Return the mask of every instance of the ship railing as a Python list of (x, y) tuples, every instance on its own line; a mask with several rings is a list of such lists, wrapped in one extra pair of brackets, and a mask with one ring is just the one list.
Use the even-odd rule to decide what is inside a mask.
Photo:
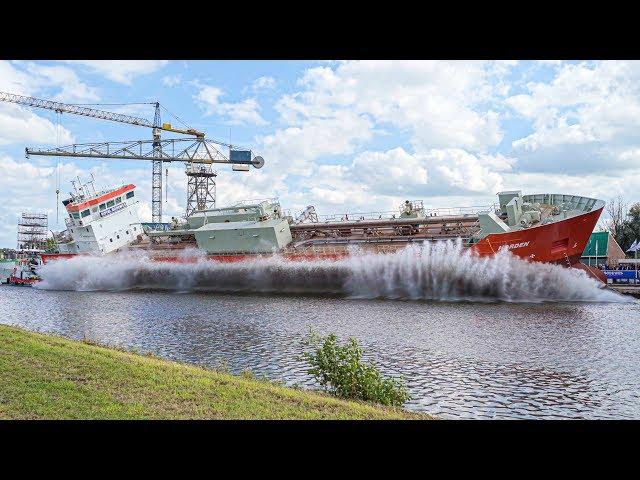
[(462, 207), (456, 207), (429, 209), (426, 210), (427, 216), (429, 216), (429, 213), (434, 213), (434, 216), (455, 216), (476, 215), (482, 211), (496, 211), (496, 203), (492, 204), (486, 205), (481, 205)]
[[(363, 212), (339, 213), (328, 215), (318, 215), (319, 222), (337, 222), (335, 223), (350, 221), (388, 219), (400, 218), (400, 211), (379, 211), (375, 212)], [(484, 211), (495, 211), (496, 204), (482, 205), (463, 207), (449, 207), (425, 209), (425, 216), (429, 217), (438, 216), (470, 216), (475, 215), (479, 212)]]
[(246, 205), (258, 205), (265, 202), (270, 203), (278, 203), (278, 197), (272, 197), (270, 198), (248, 199), (241, 200), (231, 205), (228, 208), (240, 207)]

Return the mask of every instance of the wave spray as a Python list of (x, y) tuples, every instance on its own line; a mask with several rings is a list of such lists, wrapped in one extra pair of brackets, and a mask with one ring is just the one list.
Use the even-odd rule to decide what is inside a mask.
[(258, 257), (241, 262), (225, 263), (210, 261), (200, 252), (192, 250), (182, 253), (193, 261), (189, 263), (167, 263), (153, 261), (144, 254), (120, 253), (102, 257), (81, 256), (49, 263), (40, 268), (39, 274), (43, 280), (35, 286), (41, 289), (90, 291), (103, 290), (156, 289), (182, 291), (338, 294), (353, 298), (373, 298), (452, 301), (496, 301), (519, 302), (564, 301), (621, 302), (630, 300), (612, 291), (601, 289), (598, 282), (588, 277), (584, 271), (548, 264), (527, 262), (504, 250), (492, 257), (479, 257), (463, 247), (459, 241), (444, 241), (410, 246), (391, 254), (379, 254), (358, 252), (339, 260), (288, 261), (278, 256)]

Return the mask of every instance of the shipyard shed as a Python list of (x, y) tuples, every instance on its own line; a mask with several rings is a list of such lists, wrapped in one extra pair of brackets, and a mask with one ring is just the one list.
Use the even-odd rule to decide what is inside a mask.
[(622, 260), (626, 258), (625, 253), (613, 237), (607, 230), (600, 232), (593, 232), (590, 237), (589, 241), (580, 259), (581, 263), (588, 265), (594, 265), (605, 264), (611, 266), (615, 266)]

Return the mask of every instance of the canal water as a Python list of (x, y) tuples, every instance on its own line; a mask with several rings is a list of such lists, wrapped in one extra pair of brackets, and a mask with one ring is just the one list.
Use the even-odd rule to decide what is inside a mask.
[(491, 260), (436, 255), (426, 250), (387, 257), (359, 258), (336, 263), (313, 262), (302, 266), (276, 260), (257, 261), (249, 265), (214, 265), (210, 262), (182, 265), (160, 265), (139, 257), (80, 258), (52, 264), (41, 271), (45, 281), (36, 288), (4, 287), (0, 288), (0, 323), (154, 353), (165, 358), (218, 368), (224, 365), (235, 374), (247, 370), (290, 385), (316, 388), (299, 356), (310, 328), (322, 334), (336, 333), (340, 339), (358, 338), (368, 360), (377, 364), (384, 373), (404, 380), (412, 397), (405, 407), (447, 418), (640, 418), (640, 302), (600, 289), (583, 272), (522, 262), (507, 254)]

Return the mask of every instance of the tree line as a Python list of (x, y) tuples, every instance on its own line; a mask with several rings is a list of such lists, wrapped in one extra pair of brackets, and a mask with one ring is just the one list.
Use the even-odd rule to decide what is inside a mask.
[(605, 227), (611, 234), (625, 252), (629, 249), (631, 245), (636, 239), (640, 241), (640, 202), (633, 204), (629, 207), (622, 197), (618, 197), (607, 204), (606, 209), (609, 219), (605, 221)]

